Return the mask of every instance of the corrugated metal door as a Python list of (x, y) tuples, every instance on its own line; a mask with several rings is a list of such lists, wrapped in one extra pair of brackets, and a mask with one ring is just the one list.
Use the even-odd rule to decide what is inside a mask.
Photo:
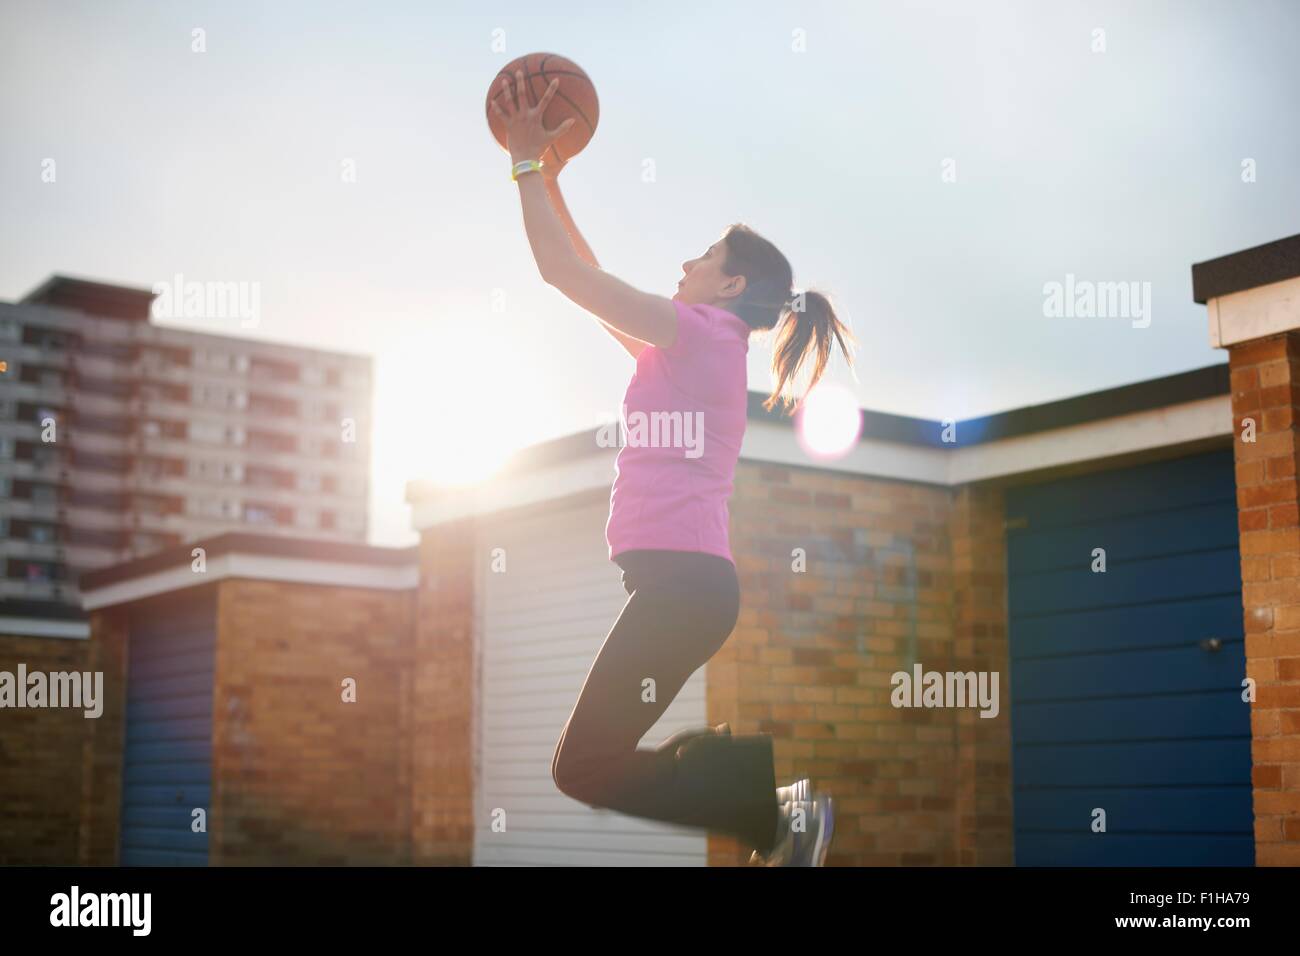
[[(1007, 495), (1015, 842), (1016, 862), (1027, 865), (1254, 865), (1249, 705), (1241, 700), (1245, 664), (1233, 455), (1226, 450), (1009, 490)], [(1106, 832), (1091, 831), (1096, 808), (1106, 811)], [(1106, 573), (1092, 571), (1096, 548), (1105, 549)]]
[(126, 866), (205, 866), (208, 862), (207, 832), (192, 833), (193, 809), (210, 809), (213, 678), (215, 634), (215, 608), (210, 588), (184, 592), (166, 605), (142, 605), (133, 612), (128, 652), (127, 702), (120, 837), (120, 863)]
[[(707, 865), (706, 838), (702, 832), (592, 809), (558, 792), (549, 772), (554, 748), (596, 654), (628, 597), (621, 587), (621, 571), (609, 561), (603, 534), (608, 505), (606, 493), (588, 503), (518, 519), (482, 521), (478, 536), (479, 719), (477, 729), (478, 776), (475, 805), (475, 864), (485, 865)], [(699, 669), (641, 743), (649, 747), (678, 730), (705, 724), (705, 668)], [(493, 573), (491, 563), (494, 548), (505, 549), (506, 573)], [(493, 812), (505, 811), (505, 832), (492, 832)]]

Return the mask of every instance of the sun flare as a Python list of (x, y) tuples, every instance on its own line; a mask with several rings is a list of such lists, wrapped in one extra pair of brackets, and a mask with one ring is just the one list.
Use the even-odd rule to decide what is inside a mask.
[(376, 479), (391, 484), (423, 479), (439, 485), (462, 486), (482, 482), (497, 472), (513, 453), (529, 442), (518, 406), (522, 371), (512, 353), (487, 353), (479, 342), (477, 348), (457, 347), (470, 344), (440, 339), (435, 347), (425, 342), (383, 357), (388, 387), (377, 389), (375, 399), (374, 446)]

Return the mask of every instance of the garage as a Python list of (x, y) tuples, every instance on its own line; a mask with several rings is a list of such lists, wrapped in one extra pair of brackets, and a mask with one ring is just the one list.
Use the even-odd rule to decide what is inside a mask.
[[(619, 568), (608, 560), (604, 532), (608, 509), (608, 490), (519, 515), (485, 517), (478, 524), (476, 601), (479, 699), (477, 709), (474, 861), (475, 865), (706, 866), (706, 837), (700, 832), (592, 809), (558, 792), (549, 773), (555, 746), (597, 652), (626, 601)], [(705, 724), (705, 669), (700, 668), (641, 743), (648, 747), (678, 730)], [(504, 555), (505, 572), (493, 571), (494, 559)], [(505, 829), (494, 831), (493, 822), (504, 811)]]
[(183, 591), (173, 597), (143, 604), (134, 609), (128, 654), (119, 859), (124, 866), (208, 866), (208, 833), (193, 831), (194, 809), (211, 807), (212, 709), (214, 679), (215, 609), (211, 591)]
[(1254, 865), (1250, 709), (1241, 697), (1245, 668), (1236, 497), (1231, 449), (1008, 489), (1006, 501), (1015, 862), (1019, 865), (1157, 866)]

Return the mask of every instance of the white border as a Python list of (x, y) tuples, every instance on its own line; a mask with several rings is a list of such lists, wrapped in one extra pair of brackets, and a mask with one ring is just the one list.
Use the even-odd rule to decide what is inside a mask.
[(1207, 303), (1209, 323), (1209, 339), (1212, 347), (1222, 348), (1300, 328), (1300, 276), (1209, 299)]
[[(1092, 422), (961, 447), (961, 424), (957, 426), (958, 447), (952, 450), (864, 438), (848, 456), (833, 462), (816, 462), (802, 450), (790, 425), (755, 421), (748, 427), (740, 455), (743, 460), (828, 469), (872, 477), (951, 487), (1148, 450), (1169, 448), (1231, 435), (1233, 424), (1230, 395), (1222, 395)], [(487, 482), (474, 488), (416, 495), (411, 501), (413, 526), (417, 532), (450, 521), (611, 487), (617, 450), (594, 445), (590, 454), (563, 463)]]
[(411, 590), (418, 585), (418, 566), (416, 562), (397, 566), (330, 562), (235, 552), (220, 555), (208, 560), (204, 572), (192, 571), (192, 562), (81, 592), (83, 610), (91, 611), (225, 579), (238, 578), (303, 584), (390, 590)]
[(0, 618), (0, 637), (32, 637), (74, 639), (81, 640), (88, 639), (90, 635), (90, 628), (87, 622), (67, 621), (8, 616)]

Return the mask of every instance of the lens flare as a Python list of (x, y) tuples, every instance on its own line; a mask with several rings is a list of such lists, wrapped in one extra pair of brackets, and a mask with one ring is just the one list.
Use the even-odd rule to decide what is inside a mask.
[(832, 384), (819, 384), (807, 395), (797, 416), (795, 425), (797, 440), (805, 452), (812, 458), (825, 461), (841, 458), (856, 446), (862, 427), (862, 414), (854, 394), (844, 387)]

